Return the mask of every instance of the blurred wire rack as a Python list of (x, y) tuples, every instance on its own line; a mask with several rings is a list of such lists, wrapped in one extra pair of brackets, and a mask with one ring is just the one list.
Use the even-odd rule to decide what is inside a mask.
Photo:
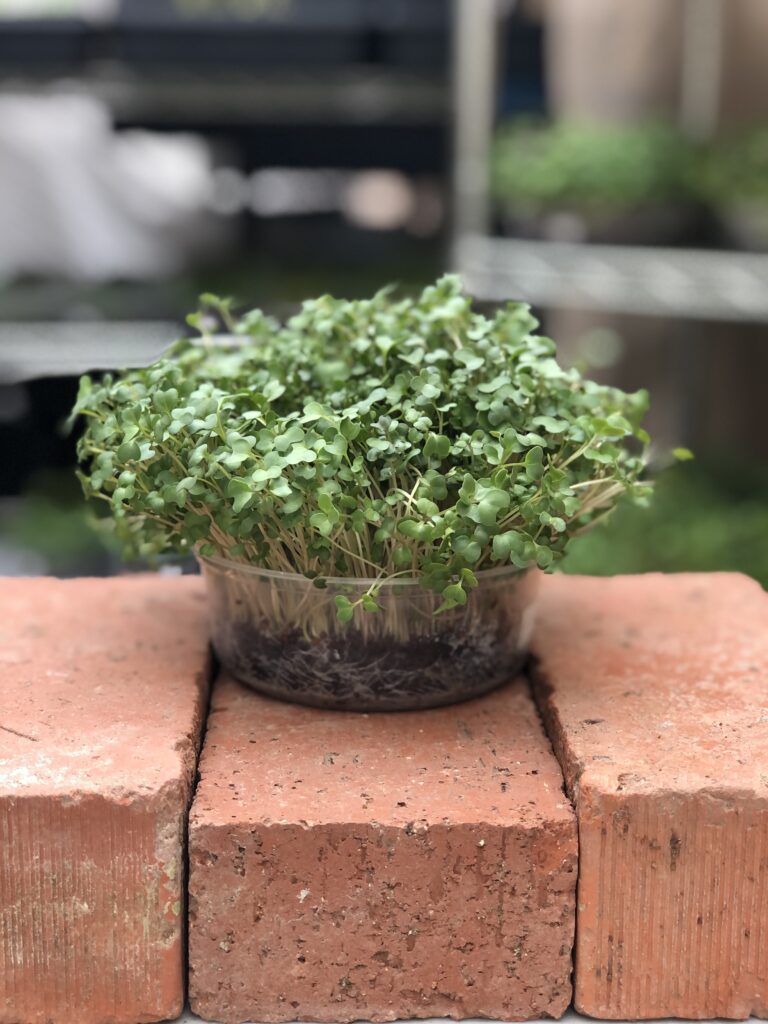
[(172, 321), (116, 322), (9, 322), (0, 322), (0, 385), (11, 385), (44, 377), (58, 377), (77, 376), (88, 371), (115, 369), (125, 366), (149, 365), (181, 334), (180, 326)]
[(459, 238), (454, 244), (453, 261), (471, 293), (486, 301), (502, 301), (514, 296), (537, 305), (709, 320), (768, 322), (768, 255), (738, 252), (532, 241), (470, 234)]
[[(495, 123), (499, 51), (497, 22), (517, 6), (514, 0), (454, 0), (453, 90), (454, 96), (453, 267), (462, 274), (468, 290), (482, 300), (501, 301), (514, 297), (542, 306), (718, 321), (768, 322), (768, 255), (737, 251), (698, 250), (525, 240), (491, 236), (492, 205), (489, 193), (488, 169)], [(683, 49), (681, 125), (692, 134), (706, 136), (714, 122), (719, 93), (712, 80), (719, 72), (721, 0), (684, 0), (685, 45)]]

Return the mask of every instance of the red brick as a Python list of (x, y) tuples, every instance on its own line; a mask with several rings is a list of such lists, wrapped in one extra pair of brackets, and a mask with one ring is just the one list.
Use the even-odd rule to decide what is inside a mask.
[(318, 711), (264, 699), (226, 679), (216, 685), (190, 823), (190, 999), (193, 1010), (207, 1018), (225, 1021), (353, 1021), (435, 1016), (521, 1018), (561, 1014), (569, 1004), (576, 858), (575, 824), (558, 769), (525, 684), (517, 682), (489, 696), (454, 707), (422, 712), (365, 715)]
[(203, 596), (197, 580), (137, 577), (114, 580), (3, 580), (0, 585), (0, 1020), (6, 1024), (90, 1024), (151, 1021), (176, 1016), (183, 1004), (183, 836), (207, 687), (207, 651)]
[(576, 806), (580, 839), (575, 1001), (580, 1011), (601, 1018), (687, 1018), (767, 1016), (768, 1004), (768, 596), (753, 581), (738, 575), (712, 574), (601, 579), (553, 577), (543, 582), (534, 648), (539, 660), (535, 688)]

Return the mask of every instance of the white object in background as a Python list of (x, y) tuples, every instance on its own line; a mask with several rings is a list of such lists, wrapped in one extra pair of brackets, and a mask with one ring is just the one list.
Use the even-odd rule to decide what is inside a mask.
[(115, 133), (104, 106), (89, 97), (58, 95), (37, 96), (8, 95), (0, 97), (0, 277), (10, 278), (23, 274), (62, 276), (80, 280), (145, 279), (175, 273), (217, 239), (220, 224), (208, 210), (213, 178), (209, 151), (203, 141), (191, 135), (167, 135), (136, 131)]
[(62, 17), (78, 17), (90, 21), (103, 21), (114, 15), (117, 7), (117, 0), (0, 0), (0, 18), (23, 18), (27, 19), (43, 17), (51, 18)]

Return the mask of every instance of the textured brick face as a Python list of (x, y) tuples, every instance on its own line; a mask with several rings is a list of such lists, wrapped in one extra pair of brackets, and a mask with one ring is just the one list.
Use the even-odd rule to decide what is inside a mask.
[(183, 907), (183, 834), (207, 685), (207, 653), (204, 607), (197, 581), (135, 578), (107, 581), (5, 580), (0, 591), (0, 1020), (6, 1024), (90, 1024), (150, 1021), (176, 1016), (183, 1003), (182, 921)]
[(768, 1016), (768, 595), (746, 577), (716, 574), (599, 579), (553, 577), (544, 581), (534, 647), (539, 658), (535, 689), (575, 803), (579, 822), (580, 854), (575, 992), (576, 1007), (594, 1017), (621, 1018)]
[(569, 1002), (576, 844), (573, 814), (562, 792), (561, 777), (525, 688), (520, 682), (481, 700), (432, 712), (365, 716), (315, 711), (268, 701), (224, 679), (216, 688), (190, 826), (190, 998), (194, 1011), (212, 1020), (245, 1021), (392, 1019), (423, 1016), (526, 1018), (562, 1013)]

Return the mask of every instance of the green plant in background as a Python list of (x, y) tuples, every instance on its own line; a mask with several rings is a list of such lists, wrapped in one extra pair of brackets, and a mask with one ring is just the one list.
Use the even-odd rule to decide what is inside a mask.
[(699, 198), (716, 209), (721, 209), (736, 201), (753, 202), (759, 204), (768, 204), (768, 129), (764, 128), (715, 141), (709, 148), (705, 156), (697, 164), (694, 176), (694, 188)]
[(691, 170), (696, 158), (695, 149), (675, 127), (658, 123), (634, 125), (606, 125), (558, 121), (549, 123), (515, 120), (501, 126), (497, 133), (491, 164), (492, 189), (502, 206), (523, 216), (537, 216), (546, 212), (569, 210), (597, 216), (676, 202), (688, 195)]
[(725, 234), (726, 244), (737, 249), (760, 250), (768, 249), (768, 129), (762, 128), (738, 135), (715, 140), (696, 169), (692, 184), (699, 202), (710, 208), (716, 215)]
[[(374, 580), (360, 604), (375, 611), (377, 586), (396, 577), (418, 578), (427, 589), (441, 594), (443, 609), (464, 604), (480, 570), (500, 565), (549, 567), (563, 556), (570, 538), (610, 509), (621, 495), (642, 502), (650, 488), (641, 482), (647, 436), (640, 425), (648, 397), (593, 383), (557, 365), (553, 341), (535, 334), (536, 322), (527, 306), (509, 302), (491, 320), (474, 311), (456, 276), (445, 276), (415, 299), (396, 300), (387, 288), (368, 300), (346, 301), (326, 296), (306, 302), (284, 326), (257, 310), (235, 317), (230, 302), (207, 297), (208, 311), (189, 318), (202, 339), (183, 342), (153, 366), (96, 381), (84, 376), (72, 416), (86, 419), (78, 447), (84, 493), (108, 501), (118, 534), (129, 553), (148, 556), (169, 550), (192, 551), (316, 578), (353, 577)], [(336, 601), (340, 617), (351, 617), (352, 607), (342, 597)]]
[(66, 469), (47, 469), (33, 473), (28, 480), (25, 493), (16, 498), (6, 498), (0, 501), (0, 560), (5, 559), (0, 573), (16, 572), (20, 565), (22, 570), (59, 576), (105, 574), (119, 553), (110, 549), (115, 537), (107, 531), (98, 529), (92, 509), (84, 505), (78, 484), (71, 471)]
[(698, 462), (675, 465), (661, 474), (654, 486), (654, 502), (642, 510), (621, 502), (607, 522), (574, 542), (560, 565), (564, 572), (602, 575), (656, 571), (740, 571), (752, 576), (768, 589), (768, 473), (748, 466), (736, 466), (730, 461), (702, 464)]

